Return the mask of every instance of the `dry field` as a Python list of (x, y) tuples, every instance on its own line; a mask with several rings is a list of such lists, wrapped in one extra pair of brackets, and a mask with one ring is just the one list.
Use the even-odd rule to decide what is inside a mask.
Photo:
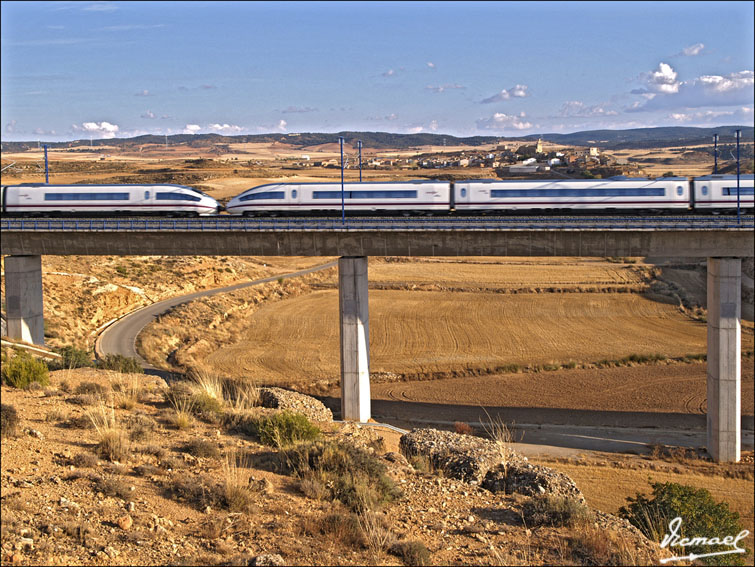
[[(671, 358), (706, 352), (706, 325), (682, 316), (675, 306), (647, 299), (637, 294), (507, 294), (377, 290), (370, 293), (370, 352), (372, 372), (398, 374), (406, 379), (493, 372), (511, 365), (517, 366), (597, 362), (604, 359), (618, 359), (634, 354), (663, 354)], [(258, 310), (251, 318), (249, 330), (239, 344), (223, 348), (208, 357), (207, 362), (223, 373), (252, 375), (261, 380), (276, 382), (295, 376), (305, 376), (310, 380), (322, 380), (339, 376), (339, 352), (338, 297), (335, 291), (319, 291)]]
[(433, 286), (437, 289), (450, 290), (502, 290), (532, 292), (553, 289), (573, 291), (596, 290), (604, 286), (610, 289), (639, 290), (651, 280), (651, 266), (635, 263), (611, 262), (601, 258), (541, 258), (537, 257), (519, 258), (475, 257), (461, 260), (453, 258), (391, 259), (387, 262), (371, 261), (369, 268), (369, 279), (371, 284), (383, 286), (392, 285)]

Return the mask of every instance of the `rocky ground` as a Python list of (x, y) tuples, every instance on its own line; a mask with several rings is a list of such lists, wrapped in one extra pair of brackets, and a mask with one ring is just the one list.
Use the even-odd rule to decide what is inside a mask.
[[(533, 502), (542, 494), (569, 496), (577, 503), (584, 501), (579, 489), (565, 474), (532, 463), (508, 450), (506, 445), (474, 436), (424, 429), (402, 435), (389, 429), (333, 423), (329, 410), (313, 398), (275, 388), (259, 390), (259, 407), (243, 410), (228, 398), (211, 412), (199, 413), (183, 424), (177, 419), (179, 408), (163, 380), (152, 376), (82, 369), (52, 372), (49, 387), (22, 390), (3, 385), (2, 494), (2, 564), (112, 565), (265, 564), (591, 564), (656, 562), (659, 549), (621, 519), (585, 508), (570, 526), (546, 521)], [(286, 410), (306, 414), (322, 429), (322, 437), (343, 447), (355, 445), (382, 467), (397, 489), (393, 501), (363, 509), (351, 508), (291, 472), (289, 452), (262, 443), (259, 437), (242, 433), (243, 412), (270, 415)], [(235, 474), (251, 498), (239, 512), (221, 498), (209, 498)], [(119, 456), (103, 454), (101, 430), (91, 426), (97, 414), (110, 416), (122, 446)], [(6, 406), (12, 406), (20, 419), (13, 432), (8, 429)], [(231, 467), (229, 457), (244, 454), (238, 468)]]

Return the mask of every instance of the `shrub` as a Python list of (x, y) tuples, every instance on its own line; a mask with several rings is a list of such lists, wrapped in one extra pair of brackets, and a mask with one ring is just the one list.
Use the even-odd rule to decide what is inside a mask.
[(16, 436), (20, 420), (16, 410), (13, 406), (6, 404), (0, 404), (0, 436), (3, 438)]
[(81, 395), (92, 395), (101, 397), (108, 391), (107, 387), (101, 384), (89, 381), (80, 383), (75, 389), (73, 393)]
[(143, 369), (137, 359), (132, 357), (126, 357), (120, 354), (108, 354), (97, 361), (96, 366), (100, 369), (117, 371), (123, 373), (143, 373)]
[(73, 458), (73, 463), (76, 467), (83, 468), (90, 468), (95, 467), (98, 463), (99, 459), (95, 454), (87, 452), (77, 454)]
[(28, 353), (24, 351), (18, 353), (2, 366), (2, 376), (7, 384), (19, 388), (26, 388), (33, 382), (37, 383), (41, 386), (45, 386), (49, 385), (49, 372), (46, 364), (40, 360), (34, 358)]
[(422, 542), (418, 541), (401, 541), (393, 544), (390, 548), (390, 552), (402, 559), (405, 565), (416, 566), (423, 566), (431, 564), (430, 552)]
[(289, 467), (297, 474), (309, 490), (314, 484), (328, 494), (332, 500), (338, 500), (353, 510), (360, 513), (397, 498), (400, 494), (392, 480), (388, 477), (385, 465), (375, 457), (353, 445), (330, 441), (299, 444), (286, 453)]
[(219, 457), (220, 452), (216, 444), (210, 441), (203, 439), (194, 439), (186, 443), (182, 448), (183, 451), (197, 457)]
[(54, 361), (47, 362), (48, 368), (51, 370), (70, 369), (94, 366), (94, 361), (91, 355), (88, 351), (71, 346), (60, 347), (54, 350), (63, 357), (62, 359)]
[(272, 415), (259, 418), (253, 421), (251, 425), (255, 435), (259, 437), (260, 441), (264, 444), (280, 448), (287, 447), (299, 442), (317, 440), (320, 435), (320, 430), (309, 421), (304, 415), (287, 411), (283, 411)]
[(593, 517), (588, 507), (574, 498), (545, 494), (532, 497), (525, 505), (525, 514), (532, 525), (566, 526), (583, 525), (591, 521)]
[[(677, 483), (652, 483), (652, 499), (638, 493), (636, 498), (627, 498), (628, 505), (619, 509), (619, 515), (640, 529), (649, 538), (661, 543), (663, 536), (671, 533), (670, 522), (678, 517), (683, 520), (678, 533), (681, 537), (689, 538), (702, 537), (708, 538), (717, 537), (721, 539), (730, 535), (736, 537), (742, 530), (737, 512), (730, 511), (727, 502), (716, 502), (707, 490)], [(744, 554), (727, 554), (700, 559), (705, 563), (712, 565), (744, 565)], [(710, 553), (718, 551), (730, 551), (732, 546), (689, 546), (684, 548), (684, 555)]]
[(454, 423), (454, 429), (455, 433), (460, 434), (473, 435), (473, 428), (468, 424), (464, 422), (458, 422), (458, 421)]

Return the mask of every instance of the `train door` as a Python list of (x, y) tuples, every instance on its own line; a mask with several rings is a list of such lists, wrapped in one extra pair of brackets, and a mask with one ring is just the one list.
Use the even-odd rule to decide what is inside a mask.
[(142, 210), (146, 212), (153, 212), (155, 209), (155, 192), (153, 187), (146, 187), (138, 197), (137, 200), (137, 206)]

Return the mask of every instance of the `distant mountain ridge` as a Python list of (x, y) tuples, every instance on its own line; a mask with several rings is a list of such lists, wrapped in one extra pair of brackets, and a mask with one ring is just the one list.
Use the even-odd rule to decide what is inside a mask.
[[(719, 134), (719, 144), (730, 144), (735, 142), (735, 130), (741, 130), (741, 142), (752, 142), (755, 136), (755, 128), (751, 126), (721, 126), (713, 128), (679, 127), (665, 127), (618, 130), (592, 130), (566, 134), (550, 133), (517, 137), (488, 136), (460, 137), (433, 133), (403, 134), (376, 132), (302, 133), (290, 134), (274, 133), (266, 134), (226, 136), (219, 134), (183, 134), (167, 136), (168, 144), (187, 144), (193, 147), (205, 147), (218, 144), (275, 142), (304, 147), (325, 144), (337, 143), (339, 137), (343, 137), (347, 145), (355, 146), (360, 139), (364, 148), (377, 149), (405, 149), (421, 146), (476, 146), (504, 141), (525, 143), (538, 140), (567, 145), (596, 147), (610, 150), (712, 144), (713, 134)], [(48, 148), (62, 148), (74, 146), (117, 146), (127, 148), (150, 144), (165, 144), (167, 138), (163, 135), (144, 135), (136, 137), (93, 140), (77, 140), (69, 142), (47, 142)], [(21, 151), (37, 147), (38, 141), (24, 142), (2, 142), (4, 151)]]

